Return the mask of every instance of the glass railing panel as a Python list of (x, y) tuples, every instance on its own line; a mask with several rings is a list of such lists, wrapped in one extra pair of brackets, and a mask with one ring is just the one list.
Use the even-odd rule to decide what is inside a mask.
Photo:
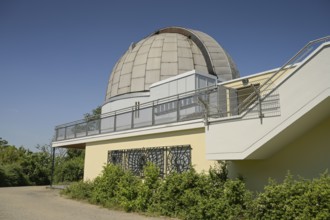
[(66, 127), (66, 138), (68, 139), (76, 137), (75, 136), (75, 132), (76, 128), (75, 130), (75, 125), (70, 126)]
[(173, 101), (167, 102), (154, 106), (154, 123), (155, 125), (168, 123), (175, 122), (177, 121), (178, 117), (177, 100)]
[(140, 110), (135, 110), (133, 113), (134, 118), (133, 119), (134, 124), (134, 128), (138, 128), (142, 127), (151, 126), (152, 124), (152, 107), (147, 107), (149, 108), (138, 109)]
[(64, 140), (65, 138), (65, 128), (58, 128), (57, 131), (57, 135), (56, 140), (60, 141), (58, 140)]
[(114, 126), (115, 116), (109, 116), (111, 117), (107, 117), (101, 118), (101, 133), (106, 133), (113, 132), (114, 130)]
[(199, 105), (195, 96), (190, 96), (192, 97), (183, 98), (179, 100), (180, 105), (179, 108), (179, 120), (182, 121), (197, 119), (202, 117), (202, 109)]
[(132, 112), (126, 112), (128, 113), (124, 113), (116, 115), (116, 131), (118, 131), (127, 130), (132, 128)]
[(82, 137), (87, 135), (86, 128), (87, 130), (87, 123), (85, 122), (83, 123), (77, 124), (76, 127), (76, 137)]
[(100, 132), (100, 121), (98, 118), (97, 120), (89, 121), (87, 125), (87, 135), (92, 135), (99, 134)]

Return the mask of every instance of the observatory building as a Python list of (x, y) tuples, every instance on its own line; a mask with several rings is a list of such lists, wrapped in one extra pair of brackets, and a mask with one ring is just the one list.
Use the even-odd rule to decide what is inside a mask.
[(252, 189), (261, 189), (269, 177), (281, 180), (288, 170), (305, 177), (313, 177), (330, 168), (328, 157), (330, 153), (328, 132), (330, 128), (330, 59), (329, 37), (312, 41), (295, 56), (281, 67), (241, 78), (234, 61), (215, 39), (205, 33), (195, 30), (178, 27), (169, 27), (158, 30), (136, 43), (132, 43), (113, 68), (109, 80), (101, 115), (57, 126), (53, 147), (76, 148), (85, 149), (85, 159), (84, 180), (94, 179), (100, 174), (105, 164), (110, 163), (116, 164), (130, 170), (136, 175), (143, 176), (143, 168), (148, 161), (158, 165), (162, 176), (175, 172), (183, 172), (193, 167), (199, 172), (207, 171), (216, 161), (229, 160), (230, 177), (243, 176), (247, 181), (247, 185)]

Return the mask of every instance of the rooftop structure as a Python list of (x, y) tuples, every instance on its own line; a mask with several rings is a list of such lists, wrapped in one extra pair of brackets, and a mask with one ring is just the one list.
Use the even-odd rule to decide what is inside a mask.
[(220, 81), (230, 80), (239, 77), (239, 73), (233, 61), (225, 50), (210, 36), (202, 32), (185, 28), (177, 27), (170, 27), (158, 30), (145, 38), (136, 43), (132, 43), (128, 49), (115, 65), (110, 76), (106, 97), (106, 101), (110, 100), (112, 97), (123, 94), (148, 91), (151, 84), (180, 74), (188, 71), (195, 70), (199, 72), (212, 75), (217, 76)]

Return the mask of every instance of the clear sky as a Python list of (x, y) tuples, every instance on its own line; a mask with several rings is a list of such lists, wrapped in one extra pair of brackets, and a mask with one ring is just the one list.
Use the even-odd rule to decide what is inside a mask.
[(275, 0), (271, 1), (261, 0), (213, 0), (189, 0), (135, 0), (127, 1), (107, 0), (0, 0), (0, 136), (11, 144), (34, 149), (37, 144), (41, 145), (50, 143), (56, 125), (80, 119), (83, 115), (103, 103), (110, 72), (116, 62), (132, 42), (136, 42), (158, 29), (169, 26), (180, 26), (203, 31), (217, 40), (229, 53), (235, 61), (242, 76), (248, 75), (281, 66), (302, 47), (311, 40), (330, 35), (330, 0)]

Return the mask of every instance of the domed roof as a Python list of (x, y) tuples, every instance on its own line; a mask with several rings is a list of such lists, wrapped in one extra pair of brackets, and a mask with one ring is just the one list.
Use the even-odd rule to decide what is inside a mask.
[(239, 73), (234, 63), (226, 51), (210, 36), (200, 31), (177, 27), (168, 27), (157, 31), (136, 43), (132, 44), (122, 57), (118, 60), (113, 69), (109, 80), (106, 97), (106, 101), (115, 96), (128, 93), (148, 91), (151, 84), (188, 71), (195, 70), (201, 73), (207, 73), (218, 76), (222, 80), (230, 80), (239, 77)]

